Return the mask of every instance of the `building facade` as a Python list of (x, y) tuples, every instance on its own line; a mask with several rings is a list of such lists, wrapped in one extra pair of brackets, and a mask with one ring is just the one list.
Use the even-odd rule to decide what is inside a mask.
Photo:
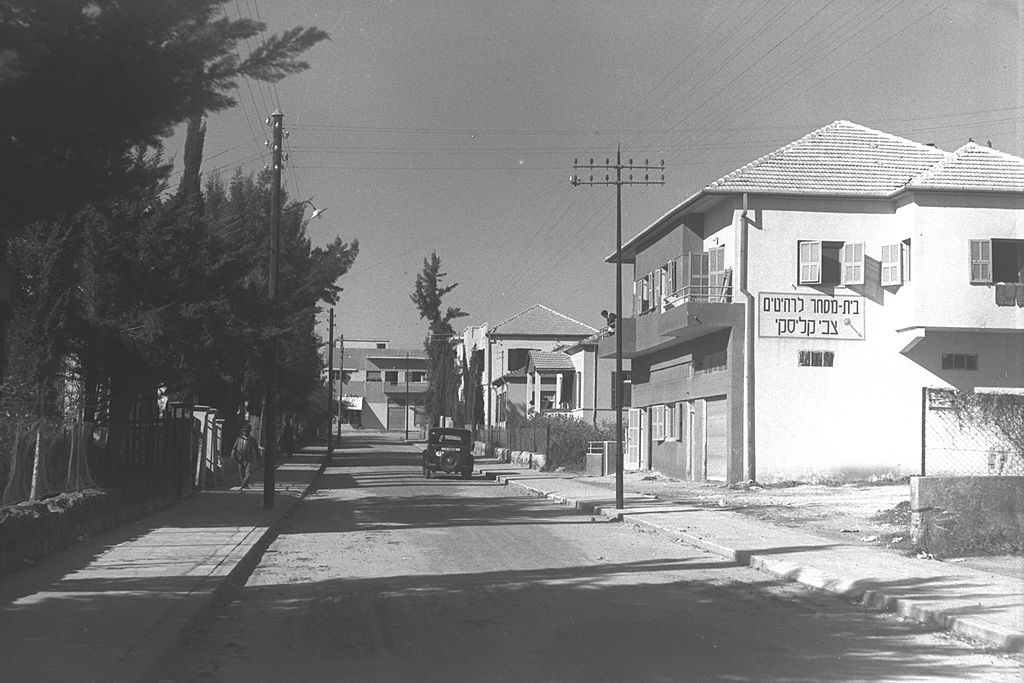
[[(732, 481), (900, 476), (918, 472), (921, 458), (922, 393), (926, 386), (974, 391), (1020, 389), (1024, 379), (1024, 160), (972, 143), (950, 152), (839, 120), (706, 186), (637, 235), (607, 260), (634, 264), (633, 317), (619, 322), (627, 355), (632, 361), (632, 407), (629, 417), (627, 466), (653, 469), (688, 479)], [(613, 347), (604, 340), (600, 353), (610, 357)]]
[(429, 361), (423, 349), (393, 349), (386, 339), (339, 339), (334, 348), (334, 365), (330, 374), (334, 387), (334, 394), (338, 399), (336, 421), (358, 428), (395, 431), (418, 429), (425, 423), (424, 398), (427, 391)]
[[(517, 396), (516, 389), (510, 389), (517, 381), (514, 371), (525, 371), (530, 358), (530, 352), (559, 352), (595, 335), (599, 330), (539, 304), (535, 305), (496, 325), (485, 324), (464, 329), (458, 355), (470, 367), (473, 358), (481, 369), (479, 380), (485, 426), (495, 426), (508, 421), (507, 396), (511, 393)], [(503, 412), (499, 415), (497, 396), (500, 391), (503, 396)], [(556, 381), (553, 375), (549, 381)], [(566, 402), (560, 398), (559, 404)]]

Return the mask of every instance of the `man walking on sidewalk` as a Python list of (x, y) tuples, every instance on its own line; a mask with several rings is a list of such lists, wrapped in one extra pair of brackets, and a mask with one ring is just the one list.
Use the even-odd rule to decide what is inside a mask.
[(240, 478), (240, 492), (248, 487), (252, 472), (257, 460), (257, 453), (255, 441), (252, 437), (250, 424), (246, 423), (241, 426), (239, 435), (232, 448), (231, 456), (237, 465)]

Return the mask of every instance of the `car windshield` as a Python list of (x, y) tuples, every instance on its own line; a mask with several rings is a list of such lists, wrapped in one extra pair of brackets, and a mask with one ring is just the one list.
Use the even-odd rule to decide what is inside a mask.
[(462, 445), (468, 443), (469, 439), (468, 435), (456, 433), (431, 433), (430, 440), (435, 443), (448, 444), (457, 444)]

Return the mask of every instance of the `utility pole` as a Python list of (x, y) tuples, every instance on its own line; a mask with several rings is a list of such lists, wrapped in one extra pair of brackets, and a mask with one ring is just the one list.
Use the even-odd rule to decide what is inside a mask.
[[(263, 509), (273, 509), (275, 504), (275, 478), (277, 426), (277, 383), (278, 377), (277, 340), (273, 339), (269, 341), (265, 383), (266, 389), (264, 412), (265, 429), (263, 505)], [(278, 289), (281, 207), (281, 181), (283, 134), (283, 114), (276, 109), (270, 116), (273, 136), (272, 151), (271, 229), (269, 275), (269, 300), (272, 311), (276, 308)]]
[(340, 441), (341, 433), (341, 420), (342, 402), (344, 395), (345, 376), (344, 365), (344, 334), (339, 335), (340, 349), (339, 367), (340, 373), (339, 399), (338, 422), (338, 432), (337, 434)]
[(405, 375), (405, 436), (404, 440), (408, 442), (409, 434), (409, 364), (410, 356), (409, 352), (406, 352)]
[(334, 308), (332, 307), (329, 311), (328, 365), (328, 390), (327, 411), (328, 421), (327, 444), (327, 460), (329, 462), (333, 454), (333, 423), (334, 419), (333, 404), (333, 391), (334, 387), (333, 372), (334, 323)]
[[(615, 485), (616, 509), (622, 510), (624, 506), (623, 487), (623, 475), (624, 465), (622, 408), (623, 398), (623, 379), (622, 358), (623, 354), (622, 333), (622, 231), (621, 189), (623, 185), (664, 185), (664, 159), (657, 165), (651, 165), (646, 158), (643, 164), (634, 164), (632, 159), (624, 165), (621, 159), (621, 148), (618, 146), (614, 165), (608, 158), (603, 165), (591, 158), (588, 164), (580, 164), (578, 159), (574, 159), (574, 174), (570, 176), (570, 182), (573, 186), (588, 185), (614, 185), (616, 189), (616, 329), (614, 333), (616, 337), (615, 405), (616, 417), (616, 449), (615, 459), (616, 481)], [(581, 169), (604, 170), (605, 174), (603, 179), (590, 174), (588, 179), (580, 177), (578, 173)], [(660, 171), (660, 178), (650, 179), (650, 171)], [(629, 172), (628, 178), (624, 180), (622, 176), (623, 169)], [(610, 173), (611, 169), (615, 171), (614, 179)], [(638, 172), (636, 180), (632, 172)], [(643, 177), (638, 176), (642, 171)]]

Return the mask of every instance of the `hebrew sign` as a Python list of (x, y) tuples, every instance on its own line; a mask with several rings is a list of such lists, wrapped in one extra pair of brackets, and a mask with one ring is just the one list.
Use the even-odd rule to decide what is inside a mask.
[(863, 340), (865, 332), (864, 315), (865, 302), (863, 296), (790, 293), (769, 293), (761, 292), (758, 296), (758, 324), (760, 337), (800, 338), (855, 340)]

